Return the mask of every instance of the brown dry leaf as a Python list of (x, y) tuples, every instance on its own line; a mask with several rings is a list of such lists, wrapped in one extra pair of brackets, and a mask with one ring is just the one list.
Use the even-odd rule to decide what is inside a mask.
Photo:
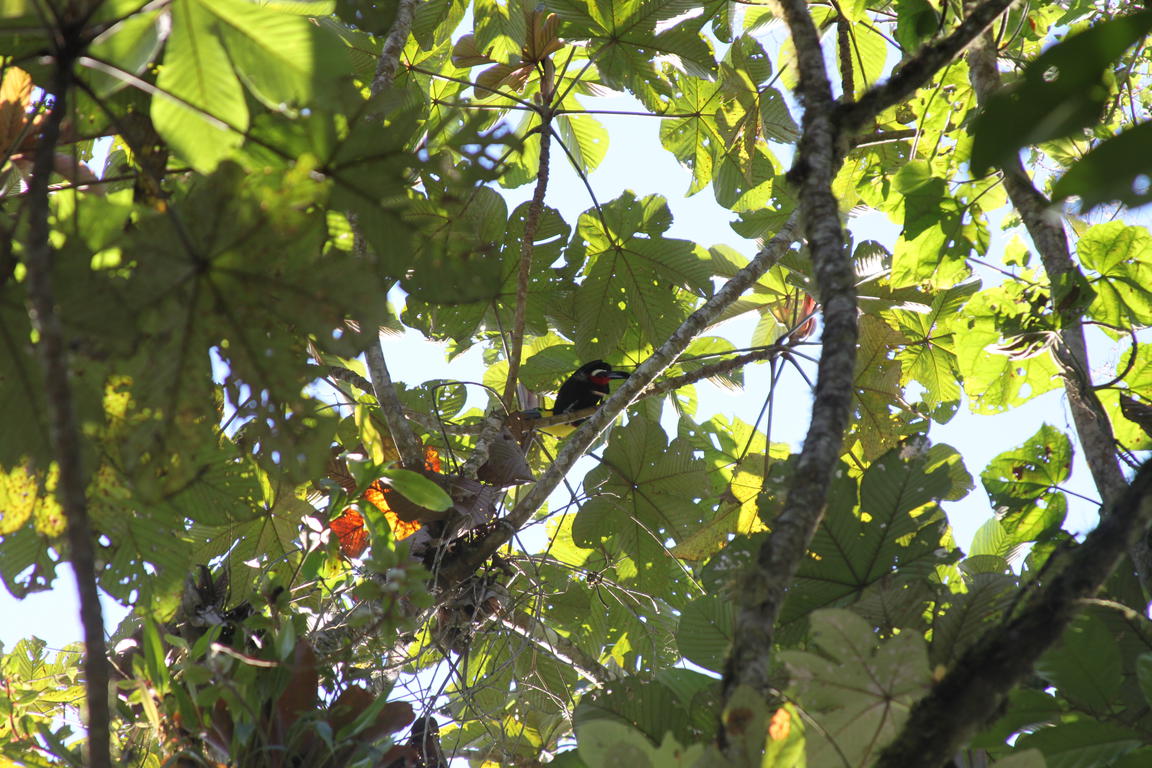
[(0, 152), (6, 154), (15, 148), (14, 144), (25, 135), (24, 128), (28, 120), (27, 113), (32, 91), (32, 80), (28, 73), (16, 67), (8, 67), (4, 72), (3, 78), (0, 82)]
[(532, 482), (535, 478), (512, 432), (506, 427), (489, 448), (489, 457), (486, 463), (479, 468), (477, 476), (481, 481), (499, 487), (504, 487)]
[(317, 709), (319, 680), (316, 655), (309, 643), (302, 640), (295, 646), (293, 658), (290, 664), (290, 675), (289, 683), (277, 702), (277, 713), (285, 730), (298, 719)]

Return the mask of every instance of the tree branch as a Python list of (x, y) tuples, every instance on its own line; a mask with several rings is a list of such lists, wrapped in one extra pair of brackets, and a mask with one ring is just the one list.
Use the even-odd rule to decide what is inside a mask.
[[(1060, 310), (1061, 299), (1074, 287), (1073, 281), (1077, 268), (1071, 256), (1062, 223), (1054, 214), (1051, 202), (1036, 189), (1018, 157), (1014, 157), (1002, 167), (1005, 187), (1010, 200), (1019, 213), (1039, 254), (1053, 291), (1052, 301), (1058, 305), (1061, 344), (1055, 347), (1056, 358), (1064, 373), (1064, 383), (1074, 424), (1089, 468), (1105, 508), (1116, 503), (1127, 488), (1115, 451), (1115, 440), (1109, 418), (1093, 387), (1090, 376), (1090, 365), (1081, 314), (1072, 302)], [(996, 63), (996, 47), (990, 33), (986, 32), (972, 47), (968, 55), (970, 78), (979, 103), (984, 101), (1001, 85)], [(1147, 543), (1140, 540), (1131, 553), (1146, 593), (1152, 592), (1152, 564)]]
[[(762, 545), (740, 588), (733, 644), (725, 665), (722, 694), (727, 702), (740, 686), (747, 686), (763, 696), (770, 688), (769, 668), (775, 625), (785, 594), (823, 516), (829, 482), (836, 467), (850, 413), (857, 334), (857, 311), (854, 272), (845, 250), (837, 200), (830, 188), (842, 156), (838, 143), (842, 137), (833, 119), (834, 103), (818, 33), (804, 0), (780, 1), (796, 49), (799, 74), (798, 94), (804, 106), (801, 139), (790, 179), (797, 183), (824, 316), (821, 355), (810, 424), (781, 514), (771, 524), (772, 532)], [(742, 725), (725, 720), (721, 740), (729, 758), (742, 765), (753, 757), (743, 754), (744, 740), (734, 731)]]
[(923, 47), (914, 56), (898, 66), (885, 82), (870, 89), (855, 102), (840, 105), (837, 110), (836, 121), (840, 131), (846, 134), (854, 133), (886, 109), (902, 102), (930, 80), (939, 69), (951, 61), (979, 36), (990, 24), (1016, 0), (987, 0), (974, 9), (952, 33), (943, 39)]
[(549, 58), (543, 62), (540, 95), (541, 107), (538, 111), (541, 119), (540, 135), (540, 153), (537, 180), (525, 219), (518, 272), (517, 291), (509, 356), (509, 367), (503, 398), (504, 405), (509, 411), (515, 408), (515, 394), (522, 354), (527, 302), (535, 238), (544, 203), (549, 177), (549, 167), (552, 113), (550, 104), (554, 66)]
[[(365, 358), (374, 393), (393, 441), (400, 455), (403, 466), (414, 469), (423, 467), (423, 448), (421, 442), (404, 416), (403, 409), (390, 376), (380, 345), (378, 331), (361, 326), (362, 330), (369, 336), (370, 342), (365, 351)], [(372, 95), (376, 96), (391, 88), (399, 65), (399, 58), (410, 33), (415, 7), (419, 0), (399, 0), (396, 15), (383, 44), (371, 88)], [(356, 249), (365, 249), (367, 245), (356, 222), (352, 221)]]
[(854, 79), (852, 63), (852, 44), (850, 26), (850, 22), (841, 14), (837, 20), (837, 44), (842, 91), (842, 98), (846, 101), (854, 100), (855, 94)]
[(765, 245), (752, 261), (731, 278), (708, 300), (688, 317), (672, 335), (643, 362), (619, 388), (564, 443), (551, 466), (499, 524), (481, 538), (448, 557), (437, 572), (438, 585), (451, 585), (468, 576), (510, 540), (544, 502), (597, 437), (623, 410), (635, 400), (654, 378), (675, 361), (697, 335), (714, 322), (717, 316), (774, 265), (794, 241), (798, 215), (794, 213), (775, 236)]
[(81, 439), (71, 392), (67, 342), (57, 310), (52, 279), (53, 250), (50, 244), (48, 188), (56, 145), (67, 110), (75, 53), (69, 49), (74, 43), (63, 29), (62, 49), (55, 52), (54, 103), (38, 142), (28, 196), (28, 239), (25, 253), (27, 310), (38, 335), (50, 425), (50, 436), (59, 475), (57, 492), (67, 524), (69, 556), (76, 578), (84, 637), (88, 741), (87, 764), (93, 768), (110, 768), (110, 713), (108, 701), (109, 674), (102, 613), (96, 575), (96, 562), (86, 497), (86, 486), (81, 463)]
[(1056, 574), (1039, 589), (1016, 617), (987, 635), (967, 650), (929, 695), (917, 702), (899, 736), (883, 752), (875, 768), (934, 768), (945, 765), (973, 733), (993, 716), (1005, 695), (1030, 673), (1035, 660), (1058, 639), (1075, 614), (1080, 601), (1095, 595), (1128, 549), (1145, 536), (1152, 519), (1152, 462), (1145, 463), (1120, 499), (1081, 545), (1060, 558), (1067, 561), (1066, 566), (1050, 568)]
[(399, 65), (399, 59), (411, 31), (415, 8), (420, 0), (399, 0), (395, 18), (384, 41), (371, 87), (373, 97), (390, 88), (395, 78)]
[(366, 362), (373, 389), (383, 417), (393, 441), (399, 453), (403, 466), (413, 470), (423, 468), (423, 445), (404, 416), (403, 409), (390, 376), (381, 348), (378, 334), (373, 334), (365, 353)]

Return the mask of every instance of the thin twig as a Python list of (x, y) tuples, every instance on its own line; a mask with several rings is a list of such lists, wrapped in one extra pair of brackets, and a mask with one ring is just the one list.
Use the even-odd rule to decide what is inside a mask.
[(96, 577), (96, 562), (86, 497), (86, 488), (81, 463), (81, 438), (76, 419), (69, 378), (68, 347), (57, 308), (52, 279), (53, 250), (50, 244), (48, 184), (52, 171), (55, 148), (67, 110), (76, 52), (70, 49), (76, 43), (66, 36), (55, 55), (54, 104), (44, 124), (35, 156), (28, 200), (28, 237), (25, 257), (28, 313), (38, 334), (53, 451), (58, 469), (57, 492), (66, 521), (71, 563), (76, 577), (86, 652), (84, 663), (88, 717), (88, 765), (97, 768), (110, 768), (110, 712), (108, 702), (109, 673), (102, 612)]

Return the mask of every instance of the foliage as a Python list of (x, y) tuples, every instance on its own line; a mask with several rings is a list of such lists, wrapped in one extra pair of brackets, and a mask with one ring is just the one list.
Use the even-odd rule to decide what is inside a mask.
[[(100, 589), (128, 614), (114, 632), (113, 765), (437, 765), (437, 751), (481, 765), (871, 766), (913, 709), (969, 649), (1004, 626), (1077, 548), (1066, 485), (1095, 448), (1057, 411), (1027, 434), (987, 431), (995, 456), (983, 467), (942, 439), (961, 404), (988, 420), (1061, 388), (1102, 404), (1113, 465), (1152, 447), (1150, 362), (1141, 330), (1152, 323), (1152, 238), (1131, 206), (1149, 202), (1149, 12), (1074, 1), (1013, 7), (991, 27), (1006, 86), (980, 108), (968, 59), (954, 58), (850, 140), (832, 188), (845, 221), (860, 316), (850, 421), (817, 529), (788, 588), (774, 637), (771, 693), (722, 686), (740, 598), (766, 589), (747, 576), (804, 466), (773, 418), (802, 401), (815, 369), (817, 272), (806, 244), (787, 242), (751, 288), (693, 329), (658, 394), (641, 395), (593, 448), (579, 478), (526, 518), (533, 525), (467, 577), (444, 583), (442, 567), (492, 537), (565, 446), (565, 427), (531, 412), (582, 363), (598, 358), (632, 370), (683, 329), (750, 262), (752, 247), (688, 240), (668, 190), (604, 190), (593, 176), (626, 122), (658, 121), (657, 141), (684, 169), (685, 196), (711, 194), (739, 237), (772, 239), (801, 205), (786, 168), (804, 152), (796, 43), (778, 36), (778, 5), (714, 0), (436, 0), (360, 3), (327, 0), (17, 1), (0, 9), (0, 558), (0, 579), (15, 598), (56, 587), (57, 568), (75, 559), (62, 465), (78, 459)], [(969, 758), (1009, 766), (1144, 766), (1152, 753), (1152, 630), (1134, 563), (1125, 563), (965, 746)], [(22, 766), (81, 765), (81, 646), (54, 652), (32, 637), (2, 651), (0, 756)], [(959, 27), (953, 4), (886, 0), (807, 5), (847, 103)], [(360, 358), (382, 327), (482, 353), (491, 402), (477, 408), (472, 386), (416, 370), (388, 389)], [(1035, 186), (1054, 199), (1075, 257), (1066, 274), (1035, 258), (999, 171), (1023, 151)], [(40, 241), (50, 252), (50, 297), (67, 355), (66, 403), (79, 439), (71, 456), (55, 423), (63, 405), (50, 373), (51, 324), (35, 310)], [(756, 365), (772, 380), (747, 413), (708, 414), (694, 385), (741, 387)], [(989, 517), (964, 553), (949, 528), (949, 505), (968, 495), (979, 472)], [(1087, 332), (1094, 359), (1123, 344), (1113, 374), (1068, 364), (1071, 333)], [(573, 169), (590, 201), (581, 212), (555, 202), (559, 166)], [(400, 46), (395, 81), (373, 84), (391, 44)], [(398, 429), (415, 431), (424, 462), (406, 460)], [(505, 434), (486, 434), (486, 415), (508, 411)], [(510, 374), (523, 386), (519, 401), (497, 402)], [(54, 139), (46, 126), (61, 103), (66, 113)]]

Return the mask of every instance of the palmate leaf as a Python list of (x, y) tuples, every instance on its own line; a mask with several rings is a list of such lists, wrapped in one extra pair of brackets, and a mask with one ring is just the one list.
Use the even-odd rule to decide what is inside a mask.
[(725, 659), (734, 635), (735, 607), (731, 601), (712, 595), (707, 595), (689, 603), (682, 609), (677, 634), (677, 645), (686, 659), (697, 665), (715, 672), (722, 672)]
[(576, 759), (581, 762), (564, 762), (563, 766), (611, 765), (623, 760), (635, 768), (685, 768), (697, 764), (705, 752), (704, 745), (697, 743), (684, 747), (671, 734), (660, 740), (660, 747), (654, 747), (650, 739), (627, 724), (605, 720), (596, 720), (585, 725), (577, 732), (578, 746)]
[(686, 195), (690, 196), (704, 188), (712, 181), (714, 160), (724, 149), (725, 143), (716, 118), (722, 99), (719, 83), (676, 74), (673, 78), (676, 89), (673, 97), (665, 101), (665, 114), (688, 115), (662, 120), (660, 128), (660, 138), (662, 145), (678, 159), (680, 163), (692, 171), (692, 182)]
[(1067, 435), (1054, 427), (1045, 424), (1021, 446), (1002, 453), (995, 457), (981, 474), (981, 478), (993, 505), (1014, 508), (1025, 506), (1065, 482), (1071, 473), (1073, 454), (1072, 445)]
[(997, 300), (983, 291), (976, 294), (961, 313), (953, 317), (950, 324), (954, 333), (956, 358), (972, 410), (977, 413), (994, 413), (1001, 412), (1060, 386), (1060, 377), (1056, 364), (1047, 352), (1020, 359), (988, 349), (1000, 342), (1002, 337), (991, 303)]
[(165, 60), (156, 81), (161, 93), (152, 100), (151, 117), (158, 133), (165, 138), (173, 150), (201, 172), (210, 172), (233, 150), (243, 143), (243, 132), (248, 128), (249, 114), (241, 85), (215, 29), (215, 18), (208, 7), (197, 0), (186, 0), (175, 4), (172, 10), (172, 32), (166, 44)]
[[(524, 229), (529, 203), (520, 204), (510, 215), (489, 208), (490, 221), (485, 222), (479, 212), (474, 213), (462, 228), (476, 235), (486, 229), (496, 228), (506, 220), (498, 253), (485, 253), (485, 269), (495, 272), (495, 298), (472, 303), (434, 304), (426, 301), (426, 295), (415, 294), (408, 297), (403, 315), (405, 323), (437, 338), (452, 338), (462, 351), (476, 341), (476, 332), (484, 326), (497, 330), (511, 323), (516, 304), (519, 266)], [(559, 260), (570, 233), (570, 227), (557, 210), (545, 206), (538, 222), (532, 260), (526, 310), (526, 329), (534, 335), (545, 336), (552, 326), (565, 331), (562, 325), (548, 320), (560, 298), (571, 291), (571, 282), (551, 266)], [(431, 271), (428, 278), (434, 283), (436, 275)], [(493, 197), (503, 205), (502, 199), (492, 191)]]
[(253, 95), (272, 110), (305, 104), (331, 104), (337, 81), (348, 71), (345, 47), (328, 31), (293, 13), (283, 13), (239, 0), (182, 0), (172, 8), (172, 30), (157, 80), (158, 93), (152, 100), (152, 118), (157, 130), (180, 156), (202, 173), (212, 172), (220, 161), (241, 145), (249, 123), (249, 113), (241, 85), (242, 80)]
[[(560, 114), (555, 117), (555, 125), (562, 141), (577, 169), (587, 174), (595, 170), (604, 158), (609, 146), (609, 133), (602, 123), (589, 115), (571, 114)], [(564, 107), (578, 110), (582, 107), (574, 97), (564, 101)]]
[(312, 110), (318, 106), (332, 106), (336, 90), (332, 86), (347, 74), (348, 68), (346, 49), (335, 38), (303, 16), (272, 11), (268, 7), (235, 0), (200, 0), (216, 19), (215, 24), (237, 73), (252, 94), (271, 110), (308, 105)]
[(924, 387), (923, 403), (933, 409), (942, 403), (959, 401), (960, 390), (952, 330), (947, 322), (980, 286), (979, 282), (969, 282), (949, 288), (934, 295), (929, 310), (924, 312), (896, 308), (887, 310), (884, 314), (903, 334), (909, 342), (896, 354), (902, 369), (901, 384), (905, 385), (914, 380)]
[[(681, 566), (675, 562), (665, 543), (672, 545), (690, 536), (704, 521), (712, 506), (705, 500), (710, 486), (703, 461), (694, 457), (694, 451), (686, 440), (678, 438), (670, 442), (657, 422), (634, 416), (626, 426), (613, 431), (601, 465), (589, 473), (583, 485), (594, 495), (580, 510), (573, 524), (573, 539), (581, 546), (593, 548), (603, 546), (628, 554), (641, 570), (636, 576), (638, 584), (654, 589), (660, 579), (681, 579)], [(659, 590), (669, 600), (680, 602), (688, 595), (665, 584)]]
[(1088, 313), (1097, 320), (1115, 326), (1128, 327), (1132, 325), (1141, 326), (1152, 324), (1152, 259), (1152, 236), (1145, 227), (1127, 226), (1120, 220), (1093, 226), (1082, 235), (1078, 243), (1077, 251), (1082, 264), (1099, 276), (1088, 275), (1088, 280), (1096, 294)]
[(1135, 731), (1117, 724), (1089, 719), (1082, 719), (1072, 722), (1063, 722), (1022, 735), (1014, 746), (1018, 749), (1035, 749), (1044, 754), (1046, 768), (1075, 768), (1079, 766), (1108, 765), (1118, 765), (1118, 759), (1144, 744), (1144, 738)]
[(716, 5), (710, 3), (701, 17), (689, 19), (669, 28), (660, 25), (699, 7), (688, 0), (601, 0), (586, 3), (581, 0), (549, 0), (544, 5), (562, 19), (561, 34), (568, 39), (586, 40), (604, 84), (614, 89), (630, 91), (651, 109), (660, 111), (663, 99), (671, 96), (672, 90), (663, 78), (654, 62), (658, 56), (672, 57), (691, 75), (710, 78), (715, 72), (715, 58), (710, 46), (700, 34), (700, 28)]
[[(380, 318), (379, 288), (370, 269), (358, 269), (361, 279), (349, 285), (345, 277), (358, 261), (355, 254), (322, 250), (324, 223), (319, 214), (299, 206), (322, 188), (299, 182), (283, 188), (274, 176), (245, 176), (229, 165), (211, 177), (198, 181), (187, 195), (173, 201), (167, 213), (144, 217), (123, 245), (136, 261), (125, 295), (146, 340), (133, 359), (133, 394), (142, 408), (156, 408), (163, 418), (156, 425), (166, 432), (185, 409), (208, 418), (218, 418), (213, 400), (204, 393), (211, 384), (211, 349), (227, 364), (226, 391), (236, 406), (238, 423), (251, 419), (246, 437), (266, 449), (281, 450), (285, 469), (292, 466), (312, 477), (323, 454), (309, 454), (309, 448), (328, 443), (321, 407), (302, 392), (312, 378), (302, 346), (311, 335), (324, 351), (348, 354), (356, 347), (352, 338), (332, 335), (348, 314), (370, 312), (369, 323)], [(164, 361), (166, 365), (147, 368), (152, 360)]]
[(1067, 697), (1076, 707), (1105, 717), (1117, 702), (1124, 679), (1124, 671), (1120, 652), (1104, 653), (1100, 649), (1115, 647), (1116, 642), (1107, 626), (1091, 613), (1078, 617), (1064, 632), (1059, 643), (1044, 654), (1036, 663), (1036, 672), (1059, 690), (1062, 697)]
[(861, 479), (858, 504), (856, 482), (841, 468), (829, 494), (830, 503), (823, 522), (812, 541), (810, 555), (802, 563), (781, 613), (780, 623), (782, 627), (802, 620), (815, 609), (839, 605), (862, 593), (865, 588), (890, 574), (913, 568), (917, 573), (942, 561), (940, 551), (946, 518), (936, 502), (953, 491), (949, 467), (937, 457), (922, 457), (904, 461), (898, 451), (891, 451), (872, 464)]
[(1022, 79), (990, 98), (975, 123), (972, 163), (975, 175), (984, 175), (991, 166), (1002, 162), (1023, 146), (1070, 135), (1096, 122), (1107, 104), (1110, 89), (1106, 76), (1113, 62), (1152, 29), (1152, 12), (1142, 11), (1096, 23), (1049, 48), (1026, 67)]
[(937, 601), (931, 620), (930, 658), (934, 665), (949, 665), (986, 632), (997, 624), (1017, 596), (1018, 581), (1014, 576), (1001, 572), (982, 572), (973, 574), (965, 579), (966, 592), (945, 594)]
[[(665, 669), (649, 682), (631, 679), (611, 684), (596, 695), (584, 697), (572, 717), (579, 738), (583, 738), (589, 728), (604, 721), (629, 725), (645, 735), (654, 743), (661, 742), (668, 733), (684, 743), (699, 741), (703, 735), (711, 733), (715, 726), (718, 700), (715, 680), (707, 675), (685, 669)], [(661, 762), (653, 765), (673, 765), (678, 764)]]
[(894, 250), (891, 282), (897, 289), (926, 281), (942, 288), (956, 284), (967, 278), (970, 272), (966, 260), (972, 250), (982, 254), (986, 248), (988, 235), (985, 224), (967, 215), (967, 207), (948, 193), (946, 182), (935, 174), (927, 161), (912, 161), (903, 166), (892, 178), (904, 207), (903, 230)]
[(850, 54), (852, 63), (854, 84), (857, 89), (872, 87), (884, 75), (888, 51), (888, 44), (882, 35), (868, 25), (853, 23), (850, 28)]
[(848, 437), (857, 440), (865, 458), (872, 459), (892, 447), (904, 437), (920, 430), (919, 419), (902, 404), (901, 362), (896, 353), (906, 342), (905, 337), (882, 320), (871, 315), (863, 315), (860, 320), (860, 339), (854, 379), (853, 418)]
[(32, 339), (32, 327), (24, 307), (24, 292), (15, 281), (4, 281), (0, 288), (0, 405), (9, 415), (5, 430), (16, 439), (0, 440), (0, 469), (9, 470), (21, 462), (30, 459), (45, 466), (52, 455), (48, 428), (48, 413), (44, 393), (43, 373)]
[(577, 315), (576, 342), (581, 354), (589, 359), (612, 356), (618, 345), (629, 331), (636, 331), (645, 342), (654, 345), (661, 343), (690, 311), (691, 295), (680, 291), (687, 288), (699, 297), (710, 289), (710, 272), (704, 249), (688, 241), (662, 237), (671, 222), (671, 214), (663, 197), (653, 194), (638, 201), (633, 193), (626, 192), (619, 198), (601, 207), (603, 222), (595, 211), (582, 213), (575, 237), (565, 253), (569, 264), (583, 265), (584, 280), (575, 293), (575, 308)]
[(808, 765), (842, 765), (862, 768), (872, 763), (880, 748), (899, 732), (913, 703), (928, 691), (932, 684), (924, 640), (916, 632), (901, 633), (881, 643), (872, 629), (862, 618), (848, 611), (824, 610), (812, 615), (812, 641), (822, 654), (785, 650), (780, 653), (806, 712), (814, 717), (819, 727), (806, 729)]

